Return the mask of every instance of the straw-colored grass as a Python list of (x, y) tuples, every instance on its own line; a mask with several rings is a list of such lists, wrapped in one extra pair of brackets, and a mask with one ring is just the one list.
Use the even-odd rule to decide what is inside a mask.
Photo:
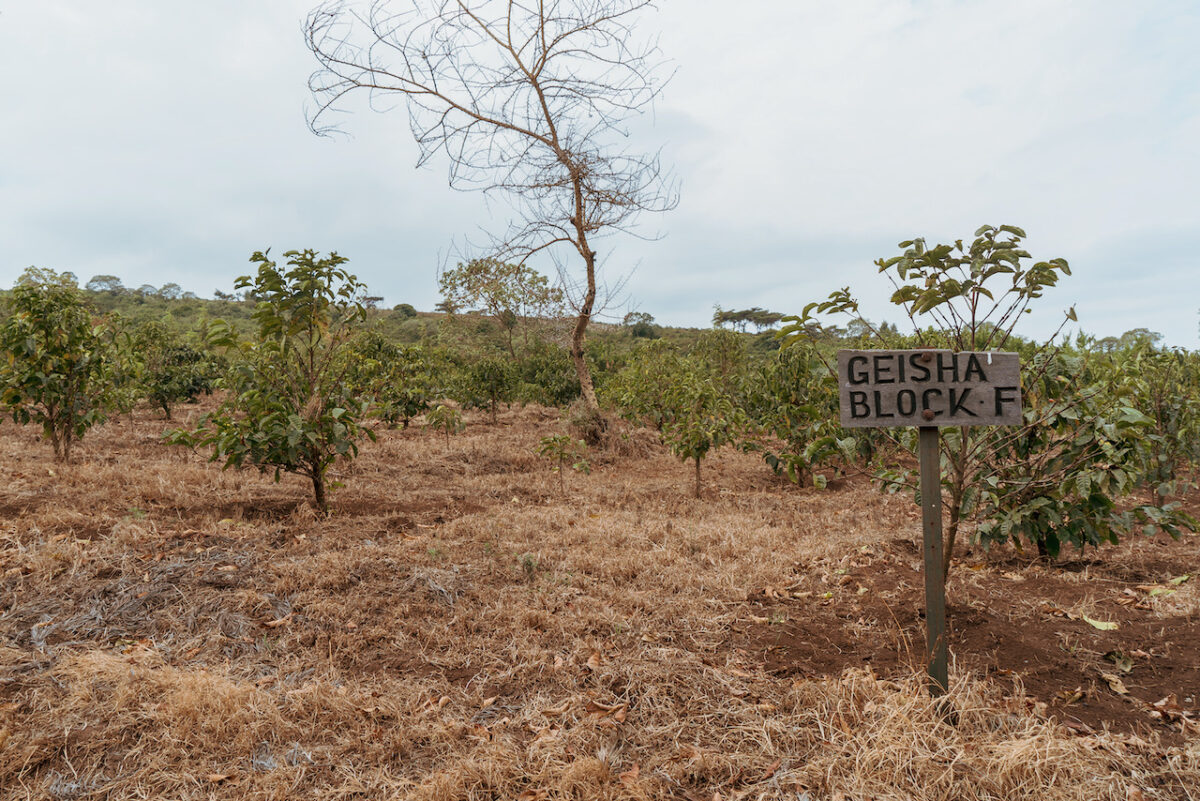
[(305, 503), (304, 481), (222, 472), (199, 457), (156, 444), (162, 424), (148, 411), (88, 434), (73, 465), (57, 466), (32, 429), (1, 426), (0, 635), (0, 798), (477, 799), (678, 799), (1127, 801), (1200, 798), (1200, 738), (1073, 731), (1039, 713), (1046, 706), (966, 670), (955, 672), (948, 706), (933, 703), (916, 675), (878, 676), (861, 666), (827, 677), (771, 674), (743, 639), (768, 614), (745, 603), (764, 588), (833, 588), (852, 557), (917, 531), (911, 501), (858, 486), (828, 492), (796, 491), (749, 456), (725, 450), (706, 463), (704, 499), (689, 498), (689, 471), (637, 431), (620, 449), (593, 454), (593, 474), (567, 476), (565, 495), (535, 449), (540, 436), (558, 430), (557, 412), (532, 409), (508, 412), (495, 427), (469, 415), (469, 430), (449, 443), (419, 430), (386, 431), (337, 476), (347, 487), (333, 495), (334, 516), (320, 520)]

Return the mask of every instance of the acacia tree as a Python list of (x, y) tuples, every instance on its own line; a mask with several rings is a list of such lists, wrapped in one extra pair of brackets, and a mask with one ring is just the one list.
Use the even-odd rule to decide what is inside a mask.
[(564, 295), (561, 290), (550, 286), (547, 278), (526, 265), (505, 263), (496, 259), (487, 258), (471, 260), (441, 274), (438, 288), (447, 302), (459, 307), (480, 307), (504, 329), (509, 355), (515, 359), (514, 331), (517, 326), (521, 326), (525, 348), (529, 347), (529, 330), (532, 320), (560, 317)]
[(318, 103), (309, 125), (318, 135), (330, 131), (322, 120), (349, 94), (365, 89), (373, 98), (405, 97), (422, 165), (440, 151), (448, 158), (451, 187), (501, 193), (511, 201), (517, 216), (506, 232), (495, 237), (491, 248), (496, 259), (523, 261), (544, 250), (556, 259), (572, 251), (583, 268), (582, 280), (567, 282), (579, 290), (570, 294), (576, 316), (570, 348), (585, 403), (599, 410), (584, 351), (585, 331), (597, 307), (597, 241), (606, 234), (628, 229), (640, 211), (667, 211), (677, 200), (657, 155), (632, 154), (623, 148), (623, 122), (647, 109), (661, 90), (659, 52), (654, 43), (638, 44), (633, 31), (640, 12), (654, 4), (650, 0), (415, 0), (400, 7), (378, 0), (361, 10), (343, 0), (332, 0), (317, 7), (306, 20), (306, 43), (320, 65), (309, 82)]

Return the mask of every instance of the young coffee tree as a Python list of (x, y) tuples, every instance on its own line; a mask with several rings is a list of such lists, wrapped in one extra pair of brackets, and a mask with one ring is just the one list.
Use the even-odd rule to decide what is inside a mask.
[(690, 458), (694, 463), (694, 498), (701, 498), (701, 463), (710, 451), (735, 440), (743, 423), (743, 414), (722, 387), (719, 381), (695, 364), (689, 363), (675, 376), (666, 393), (666, 403), (672, 412), (662, 428), (662, 437), (673, 453), (685, 462)]
[(1009, 541), (1030, 543), (1044, 556), (1057, 557), (1064, 544), (1080, 548), (1118, 542), (1121, 535), (1140, 530), (1150, 534), (1160, 530), (1179, 537), (1181, 526), (1195, 523), (1179, 512), (1179, 504), (1129, 504), (1122, 501), (1137, 490), (1144, 446), (1155, 438), (1154, 421), (1099, 381), (1089, 362), (1094, 354), (1035, 354), (1026, 373), (1025, 426), (994, 431), (980, 442), (987, 450), (980, 455), (979, 483), (967, 489), (962, 516), (973, 515), (978, 521), (975, 538), (984, 543)]
[(114, 310), (105, 315), (105, 324), (101, 332), (106, 356), (106, 374), (107, 400), (110, 413), (114, 415), (127, 415), (132, 424), (134, 409), (147, 395), (143, 380), (147, 357), (136, 336), (136, 326), (118, 311)]
[(104, 333), (72, 277), (49, 269), (27, 268), (3, 301), (7, 316), (0, 327), (0, 402), (18, 424), (39, 424), (58, 461), (69, 461), (74, 442), (83, 436), (90, 427), (105, 420), (110, 391), (107, 380), (107, 349)]
[(133, 343), (142, 360), (140, 380), (143, 395), (154, 406), (162, 410), (166, 420), (172, 420), (172, 408), (179, 403), (194, 403), (202, 393), (211, 393), (214, 388), (216, 369), (207, 353), (185, 342), (177, 330), (161, 322), (151, 321), (141, 325), (133, 333)]
[(579, 397), (579, 384), (570, 356), (562, 346), (540, 341), (525, 351), (517, 364), (517, 399), (523, 403), (536, 403), (548, 406), (566, 407)]
[(750, 425), (744, 449), (762, 453), (765, 461), (775, 473), (783, 475), (798, 485), (824, 488), (828, 477), (816, 471), (840, 458), (850, 460), (869, 455), (873, 432), (869, 429), (846, 431), (838, 423), (838, 397), (836, 380), (812, 343), (799, 343), (775, 353), (771, 359), (759, 367), (748, 394), (746, 407)]
[(1152, 504), (1165, 508), (1168, 497), (1184, 495), (1196, 485), (1193, 465), (1200, 463), (1200, 353), (1156, 348), (1152, 342), (1139, 342), (1112, 355), (1110, 369), (1105, 371), (1111, 391), (1119, 395), (1130, 405), (1146, 415), (1149, 423), (1139, 440), (1136, 468), (1137, 479), (1145, 489)]
[(684, 371), (685, 358), (675, 346), (663, 340), (654, 340), (642, 344), (634, 351), (628, 362), (617, 374), (607, 388), (605, 395), (617, 408), (622, 416), (631, 422), (648, 425), (661, 432), (672, 419), (675, 411), (668, 398), (668, 391), (672, 386), (676, 377)]
[(439, 396), (440, 372), (431, 354), (421, 345), (404, 346), (392, 342), (377, 329), (373, 328), (356, 336), (348, 348), (348, 377), (359, 395), (371, 399), (372, 413), (391, 427), (399, 426), (407, 430), (412, 419), (428, 410), (432, 401)]
[(480, 358), (465, 367), (459, 378), (459, 385), (456, 391), (456, 398), (468, 407), (489, 409), (491, 422), (496, 423), (499, 403), (511, 403), (517, 384), (517, 374), (513, 364), (502, 357), (492, 355)]
[(259, 265), (256, 275), (239, 277), (235, 285), (258, 299), (252, 316), (257, 328), (256, 340), (239, 346), (238, 358), (226, 380), (227, 398), (215, 412), (202, 418), (194, 431), (175, 431), (169, 438), (176, 443), (212, 448), (211, 460), (223, 460), (224, 468), (253, 466), (263, 471), (299, 474), (311, 480), (314, 503), (323, 513), (328, 511), (326, 475), (335, 460), (355, 458), (361, 438), (374, 436), (361, 425), (368, 403), (357, 397), (347, 377), (346, 345), (354, 324), (364, 320), (365, 310), (357, 299), (364, 294), (364, 285), (342, 267), (348, 260), (333, 252), (322, 259), (314, 250), (285, 251), (286, 267), (280, 267), (263, 252), (256, 252), (249, 261)]
[(466, 429), (460, 410), (445, 404), (439, 404), (425, 415), (425, 428), (431, 429), (442, 432), (445, 438), (445, 445), (448, 450), (451, 435), (460, 433)]
[[(903, 254), (877, 261), (880, 273), (887, 275), (894, 288), (892, 300), (913, 323), (913, 340), (905, 344), (965, 351), (1004, 350), (1022, 346), (1022, 381), (1026, 408), (1024, 425), (1015, 429), (988, 427), (947, 428), (940, 437), (944, 503), (948, 519), (944, 532), (943, 565), (948, 574), (956, 538), (965, 522), (983, 521), (974, 533), (982, 543), (1021, 538), (1048, 554), (1056, 553), (1060, 542), (1081, 546), (1115, 540), (1139, 519), (1163, 523), (1166, 531), (1177, 531), (1176, 521), (1146, 508), (1131, 515), (1117, 514), (1115, 504), (1101, 503), (1096, 494), (1113, 503), (1129, 487), (1121, 480), (1128, 468), (1137, 411), (1126, 412), (1078, 375), (1068, 382), (1065, 394), (1046, 377), (1061, 374), (1064, 365), (1055, 343), (1057, 332), (1039, 346), (1025, 346), (1013, 332), (1032, 304), (1071, 270), (1063, 258), (1034, 262), (1020, 244), (1026, 233), (1015, 226), (982, 226), (969, 244), (958, 241), (929, 248), (921, 238), (901, 243)], [(848, 288), (832, 293), (827, 301), (809, 304), (782, 332), (785, 344), (811, 337), (816, 313), (847, 314), (885, 347), (893, 343), (859, 314), (857, 302)], [(916, 477), (907, 466), (882, 467), (875, 475), (893, 488), (917, 489)], [(917, 453), (917, 434), (914, 428), (880, 429), (906, 450)], [(1022, 467), (1029, 465), (1042, 465), (1036, 477)], [(1070, 309), (1062, 322), (1076, 318)], [(1040, 510), (1035, 517), (1026, 513), (1029, 508)]]
[(587, 445), (583, 440), (578, 440), (566, 434), (542, 436), (537, 452), (542, 456), (551, 461), (553, 471), (557, 473), (560, 494), (565, 492), (565, 484), (564, 473), (568, 467), (576, 472), (590, 473), (591, 466), (586, 457)]

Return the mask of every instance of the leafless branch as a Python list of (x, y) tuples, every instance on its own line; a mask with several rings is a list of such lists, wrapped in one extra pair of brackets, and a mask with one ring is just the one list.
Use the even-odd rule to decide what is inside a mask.
[(308, 84), (318, 104), (308, 118), (312, 131), (325, 136), (338, 129), (329, 121), (348, 95), (365, 89), (373, 108), (384, 109), (393, 97), (406, 100), (412, 134), (420, 150), (419, 165), (444, 153), (452, 188), (502, 195), (514, 206), (515, 219), (506, 231), (493, 235), (489, 256), (522, 261), (543, 251), (574, 250), (585, 267), (572, 350), (587, 400), (596, 404), (582, 354), (583, 336), (597, 296), (595, 241), (617, 232), (631, 232), (640, 213), (669, 211), (677, 202), (676, 184), (663, 167), (659, 155), (629, 152), (625, 122), (651, 107), (663, 88), (664, 63), (655, 41), (642, 41), (633, 29), (640, 12), (655, 7), (651, 0), (373, 0), (363, 9), (344, 0), (329, 0), (310, 13), (305, 26), (306, 44), (319, 63)]

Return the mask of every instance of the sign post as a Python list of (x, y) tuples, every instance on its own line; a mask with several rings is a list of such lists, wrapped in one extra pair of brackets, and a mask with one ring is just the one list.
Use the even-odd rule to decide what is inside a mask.
[(913, 426), (918, 427), (926, 613), (926, 661), (930, 692), (937, 697), (948, 690), (948, 658), (944, 582), (939, 428), (987, 425), (1016, 425), (1022, 422), (1019, 355), (1012, 353), (986, 352), (958, 352), (928, 349), (924, 350), (839, 350), (838, 367), (840, 422), (844, 428)]

